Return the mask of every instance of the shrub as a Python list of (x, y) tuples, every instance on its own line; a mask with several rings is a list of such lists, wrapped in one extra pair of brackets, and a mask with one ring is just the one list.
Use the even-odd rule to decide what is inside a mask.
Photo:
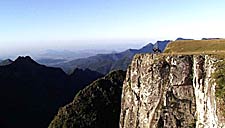
[(214, 78), (217, 85), (216, 86), (216, 96), (219, 98), (223, 99), (225, 102), (225, 61), (220, 61), (222, 62), (218, 62), (215, 66), (216, 66), (216, 70), (214, 74), (213, 72), (213, 78)]

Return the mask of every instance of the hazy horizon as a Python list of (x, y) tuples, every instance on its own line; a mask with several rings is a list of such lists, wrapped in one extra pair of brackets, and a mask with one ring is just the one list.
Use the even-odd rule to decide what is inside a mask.
[[(141, 48), (149, 43), (153, 43), (155, 41), (141, 40), (101, 40), (91, 41), (81, 40), (79, 41), (48, 41), (50, 42), (43, 41), (37, 42), (36, 45), (30, 46), (28, 45), (24, 47), (24, 45), (20, 45), (20, 43), (16, 44), (11, 44), (13, 45), (9, 48), (5, 49), (1, 49), (0, 59), (5, 59), (9, 58), (14, 59), (18, 56), (25, 56), (27, 55), (35, 57), (46, 52), (50, 50), (55, 51), (61, 52), (64, 51), (70, 52), (89, 51), (94, 51), (101, 53), (101, 51), (106, 51), (102, 53), (120, 52), (131, 48), (133, 49), (137, 49)], [(46, 44), (47, 42), (49, 46), (46, 47), (46, 45), (40, 45), (42, 44)], [(16, 48), (13, 47), (17, 44)], [(13, 49), (18, 49), (14, 51)]]
[(6, 1), (0, 1), (0, 29), (0, 52), (1, 56), (8, 55), (23, 54), (27, 52), (37, 52), (41, 50), (53, 49), (58, 50), (71, 50), (94, 49), (118, 50), (119, 51), (129, 48), (139, 48), (149, 43), (154, 43), (158, 40), (174, 40), (178, 37), (197, 39), (200, 39), (204, 37), (221, 38), (225, 37), (225, 18), (223, 16), (225, 1), (221, 0), (216, 1), (208, 0), (190, 0), (186, 1), (174, 0), (141, 0), (139, 1), (133, 0), (64, 0), (8, 0)]

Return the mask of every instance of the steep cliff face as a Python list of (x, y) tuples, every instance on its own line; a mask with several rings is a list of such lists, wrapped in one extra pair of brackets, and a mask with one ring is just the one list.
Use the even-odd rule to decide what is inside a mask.
[(159, 55), (144, 54), (140, 55), (136, 55), (127, 71), (127, 76), (123, 86), (123, 90), (121, 107), (120, 124), (120, 128), (152, 128), (156, 127), (160, 128), (163, 127), (167, 128), (188, 127), (210, 127), (208, 128), (223, 126), (223, 121), (218, 118), (217, 112), (215, 92), (215, 82), (211, 76), (215, 69), (214, 65), (218, 60), (207, 55), (176, 55), (172, 56), (166, 55)]
[(193, 76), (194, 74), (193, 81), (193, 87), (195, 88), (196, 106), (196, 120), (197, 118), (196, 126), (201, 128), (206, 127), (212, 128), (214, 127), (218, 127), (218, 119), (216, 113), (216, 106), (215, 87), (215, 83), (211, 77), (212, 73), (215, 71), (214, 64), (217, 60), (209, 57), (210, 56), (195, 56), (194, 59), (193, 69), (194, 71)]

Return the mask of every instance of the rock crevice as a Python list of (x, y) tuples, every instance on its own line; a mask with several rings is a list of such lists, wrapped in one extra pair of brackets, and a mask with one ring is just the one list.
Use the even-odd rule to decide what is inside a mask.
[(215, 83), (211, 76), (215, 69), (214, 65), (218, 60), (208, 55), (163, 55), (143, 54), (135, 56), (127, 72), (127, 76), (123, 86), (120, 121), (120, 128), (162, 128), (197, 127), (207, 127), (209, 128), (218, 127), (218, 121), (216, 113)]

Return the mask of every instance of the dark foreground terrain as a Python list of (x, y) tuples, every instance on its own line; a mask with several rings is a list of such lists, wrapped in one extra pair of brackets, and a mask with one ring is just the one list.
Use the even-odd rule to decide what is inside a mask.
[(120, 109), (122, 89), (123, 82), (125, 78), (125, 71), (118, 70), (120, 71), (114, 71), (102, 78), (97, 80), (88, 86), (77, 94), (72, 102), (60, 109), (58, 113), (55, 117), (54, 119), (49, 126), (49, 128), (119, 128)]
[(76, 69), (71, 75), (68, 75), (58, 68), (52, 68), (41, 65), (37, 63), (29, 57), (20, 57), (10, 64), (4, 66), (0, 66), (0, 99), (1, 103), (0, 108), (0, 127), (3, 128), (44, 128), (48, 126), (50, 122), (57, 113), (58, 109), (71, 101), (76, 93), (78, 91), (83, 88), (94, 80), (102, 76), (100, 73), (94, 72), (87, 69), (85, 70)]

